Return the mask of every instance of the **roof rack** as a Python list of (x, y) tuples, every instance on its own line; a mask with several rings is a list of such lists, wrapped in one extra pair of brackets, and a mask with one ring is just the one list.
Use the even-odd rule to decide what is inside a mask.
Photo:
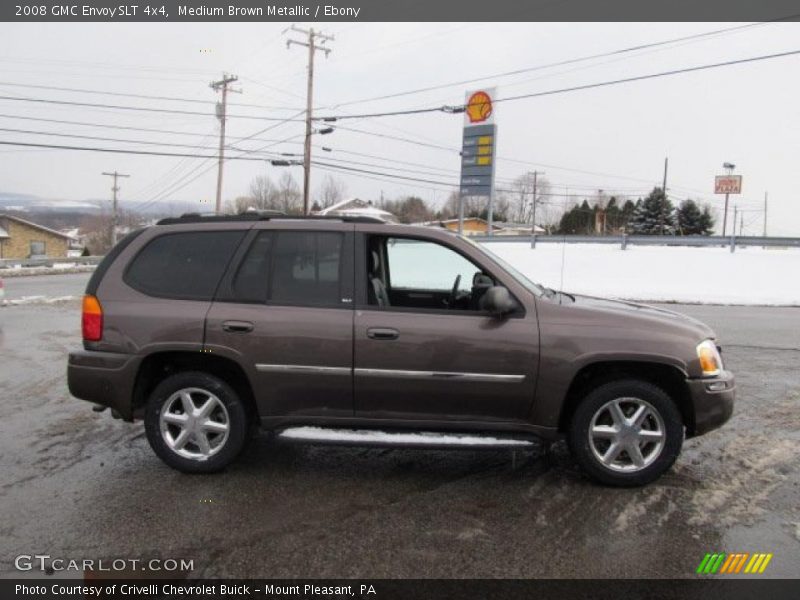
[(193, 213), (186, 213), (178, 217), (165, 218), (158, 221), (156, 225), (165, 225), (208, 222), (228, 222), (278, 220), (306, 220), (310, 221), (319, 220), (337, 221), (349, 223), (366, 223), (383, 224), (387, 222), (379, 217), (362, 216), (310, 215), (306, 216), (292, 215), (287, 215), (279, 211), (264, 210), (262, 211), (253, 211), (235, 215), (224, 215)]

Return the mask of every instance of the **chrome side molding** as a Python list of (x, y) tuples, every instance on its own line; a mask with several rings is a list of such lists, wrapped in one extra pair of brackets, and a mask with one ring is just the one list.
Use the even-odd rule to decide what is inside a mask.
[(330, 375), (353, 375), (365, 377), (433, 380), (449, 380), (465, 382), (518, 383), (524, 381), (526, 375), (507, 374), (473, 373), (428, 371), (380, 369), (340, 367), (305, 365), (256, 364), (256, 369), (261, 372), (321, 374)]
[(521, 382), (525, 379), (525, 375), (506, 374), (473, 373), (426, 371), (383, 369), (356, 368), (353, 373), (358, 376), (389, 378), (420, 379), (443, 379), (460, 381), (479, 382), (508, 383), (517, 383)]
[(338, 367), (324, 366), (302, 365), (259, 364), (256, 364), (256, 370), (263, 372), (296, 373), (318, 374), (337, 375), (352, 375), (352, 367)]

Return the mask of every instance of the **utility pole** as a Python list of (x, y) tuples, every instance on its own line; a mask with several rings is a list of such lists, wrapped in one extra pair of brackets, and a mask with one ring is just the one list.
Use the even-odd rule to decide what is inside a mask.
[[(532, 172), (529, 172), (529, 175), (533, 175), (533, 187), (532, 194), (533, 192), (532, 207), (532, 234), (535, 234), (536, 222), (537, 191), (538, 178), (539, 172), (536, 170)], [(545, 174), (542, 171), (541, 174)]]
[[(287, 40), (287, 48), (291, 48), (292, 44), (308, 47), (306, 125), (304, 149), (304, 164), (303, 211), (305, 215), (309, 214), (310, 179), (311, 157), (311, 149), (313, 97), (314, 57), (317, 50), (325, 53), (326, 59), (332, 49), (323, 46), (328, 41), (334, 41), (334, 36), (324, 34), (311, 28), (305, 29), (292, 25), (291, 30), (300, 33), (307, 35), (308, 41), (304, 42), (292, 39)], [(322, 40), (317, 45), (317, 39)]]
[(221, 80), (210, 83), (210, 87), (216, 92), (221, 90), (222, 94), (221, 98), (221, 102), (217, 104), (217, 117), (220, 122), (220, 132), (218, 162), (218, 172), (215, 209), (216, 214), (221, 214), (222, 209), (221, 204), (223, 173), (227, 106), (227, 94), (229, 90), (229, 85), (239, 79), (235, 76), (224, 73)]
[[(665, 205), (667, 200), (667, 187), (668, 161), (668, 157), (665, 157), (664, 166), (663, 180), (662, 187), (662, 191), (664, 195)], [(660, 220), (660, 232), (663, 237), (664, 231), (665, 226), (664, 219), (665, 215), (662, 209)]]
[(117, 239), (118, 213), (118, 201), (117, 194), (120, 188), (117, 183), (119, 177), (127, 178), (131, 175), (119, 173), (115, 171), (113, 172), (103, 172), (102, 175), (113, 177), (113, 183), (112, 190), (113, 194), (112, 205), (112, 213), (111, 234), (110, 238), (112, 247), (116, 245)]

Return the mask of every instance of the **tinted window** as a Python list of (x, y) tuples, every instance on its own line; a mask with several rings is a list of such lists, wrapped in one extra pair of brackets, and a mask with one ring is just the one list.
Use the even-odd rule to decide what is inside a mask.
[(149, 295), (188, 299), (210, 300), (223, 273), (234, 251), (244, 235), (243, 231), (206, 231), (168, 234), (157, 237), (148, 243), (136, 256), (125, 274), (125, 281), (135, 289)]
[(259, 234), (242, 261), (233, 283), (233, 289), (236, 300), (245, 302), (267, 301), (279, 304), (304, 305), (321, 305), (340, 304), (342, 295), (340, 288), (341, 255), (344, 235), (333, 232), (308, 232), (272, 231)]

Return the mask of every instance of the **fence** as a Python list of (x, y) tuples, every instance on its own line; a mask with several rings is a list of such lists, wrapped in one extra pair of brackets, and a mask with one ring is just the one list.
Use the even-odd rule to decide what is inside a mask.
[(767, 247), (795, 247), (800, 248), (800, 238), (783, 237), (737, 236), (726, 237), (718, 236), (630, 236), (626, 235), (608, 236), (576, 235), (533, 235), (529, 236), (474, 236), (470, 238), (480, 243), (502, 243), (506, 242), (527, 243), (534, 249), (538, 243), (597, 244), (619, 245), (623, 251), (630, 245), (638, 245), (727, 247), (733, 252), (738, 247), (756, 246)]

